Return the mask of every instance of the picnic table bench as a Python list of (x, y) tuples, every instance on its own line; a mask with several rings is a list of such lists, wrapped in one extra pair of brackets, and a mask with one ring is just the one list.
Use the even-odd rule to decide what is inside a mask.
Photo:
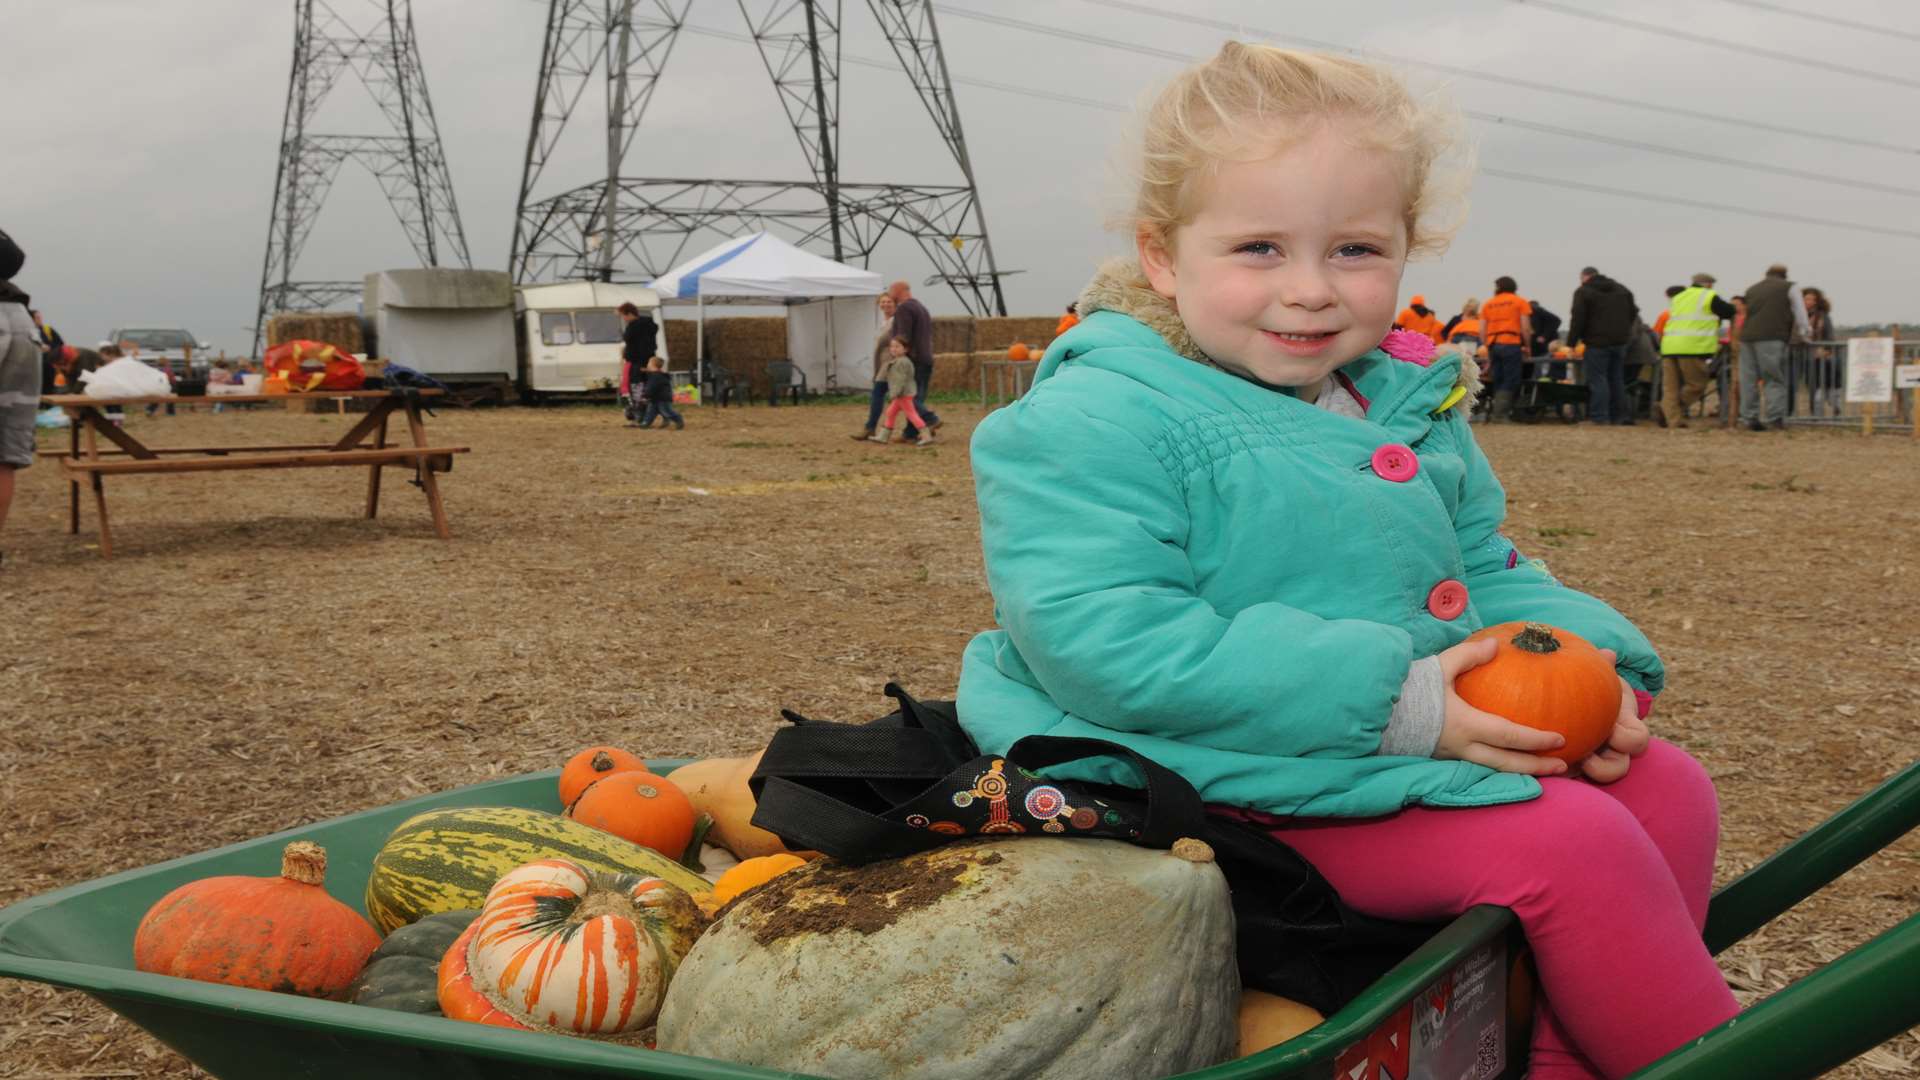
[[(453, 455), (469, 452), (466, 446), (433, 446), (428, 442), (422, 413), (424, 400), (441, 394), (440, 390), (326, 392), (302, 395), (226, 394), (214, 396), (142, 396), (99, 398), (82, 395), (50, 395), (43, 400), (62, 408), (71, 419), (69, 449), (40, 452), (42, 457), (58, 459), (70, 483), (69, 533), (80, 532), (81, 483), (89, 483), (94, 496), (102, 557), (112, 557), (112, 541), (103, 487), (106, 476), (349, 466), (369, 467), (365, 517), (377, 517), (382, 469), (396, 466), (414, 469), (439, 537), (448, 540), (451, 534), (435, 474), (451, 470)], [(230, 446), (148, 447), (104, 414), (107, 408), (167, 403), (179, 404), (284, 402), (315, 397), (374, 400), (368, 412), (345, 434), (332, 443)], [(412, 444), (388, 446), (388, 423), (395, 412), (404, 412)], [(99, 444), (103, 439), (115, 448), (102, 451)]]

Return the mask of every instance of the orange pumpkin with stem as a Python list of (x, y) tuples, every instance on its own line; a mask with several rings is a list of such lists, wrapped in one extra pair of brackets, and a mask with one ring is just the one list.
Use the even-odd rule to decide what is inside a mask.
[(358, 912), (330, 896), (324, 887), (326, 851), (312, 842), (294, 841), (283, 849), (281, 873), (275, 877), (221, 876), (190, 882), (165, 895), (142, 919), (134, 936), (134, 962), (137, 970), (230, 985), (341, 1000), (380, 942), (379, 934)]
[(1509, 622), (1480, 630), (1467, 640), (1493, 637), (1499, 644), (1493, 660), (1458, 675), (1454, 689), (1469, 705), (1529, 727), (1557, 732), (1565, 736), (1565, 745), (1542, 755), (1576, 764), (1606, 743), (1617, 720), (1623, 691), (1615, 668), (1595, 646), (1571, 632), (1537, 623)]
[(1008, 347), (1008, 359), (1016, 362), (1029, 360), (1032, 354), (1029, 346), (1024, 343), (1017, 342)]
[(642, 770), (629, 770), (608, 775), (590, 785), (566, 811), (566, 816), (678, 860), (687, 850), (694, 835), (696, 812), (686, 794), (670, 780)]
[(616, 772), (637, 770), (646, 771), (648, 766), (645, 760), (627, 751), (612, 746), (593, 746), (579, 751), (569, 759), (563, 768), (559, 780), (559, 791), (562, 808), (571, 806), (587, 788), (597, 781)]

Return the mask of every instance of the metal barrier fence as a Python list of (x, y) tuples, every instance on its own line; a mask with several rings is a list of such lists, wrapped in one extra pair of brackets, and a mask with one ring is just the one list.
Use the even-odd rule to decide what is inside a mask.
[[(1790, 344), (1787, 362), (1788, 403), (1785, 421), (1795, 426), (1860, 428), (1866, 415), (1862, 405), (1845, 401), (1847, 348), (1846, 340)], [(1737, 381), (1736, 359), (1724, 344), (1712, 362), (1714, 375), (1708, 397), (1696, 406), (1701, 416), (1716, 416), (1725, 424), (1735, 420)], [(1874, 405), (1874, 430), (1912, 431), (1914, 416), (1912, 391), (1895, 389), (1891, 401)], [(1898, 340), (1895, 349), (1895, 365), (1920, 364), (1920, 340)], [(1660, 371), (1653, 371), (1652, 408), (1657, 411), (1663, 389)]]
[[(1795, 344), (1789, 347), (1787, 381), (1789, 394), (1786, 420), (1793, 425), (1859, 427), (1865, 418), (1862, 404), (1845, 402), (1848, 342), (1842, 341)], [(1891, 401), (1873, 405), (1874, 428), (1911, 431), (1914, 422), (1912, 392), (1894, 389)], [(1920, 364), (1920, 340), (1903, 340), (1895, 343), (1895, 365)]]

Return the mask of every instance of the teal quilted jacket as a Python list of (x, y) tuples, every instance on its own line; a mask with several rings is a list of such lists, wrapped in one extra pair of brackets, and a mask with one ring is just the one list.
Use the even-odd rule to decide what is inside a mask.
[[(1657, 693), (1663, 667), (1643, 634), (1604, 602), (1560, 584), (1500, 533), (1506, 497), (1466, 423), (1459, 358), (1444, 352), (1425, 367), (1373, 351), (1341, 369), (1367, 408), (1364, 421), (1334, 414), (1203, 362), (1168, 304), (1108, 269), (1083, 298), (1084, 321), (1050, 345), (1029, 393), (981, 423), (971, 442), (986, 567), (999, 627), (974, 637), (964, 654), (958, 701), (962, 724), (985, 752), (1001, 752), (1026, 734), (1078, 735), (1120, 741), (1186, 776), (1208, 801), (1305, 816), (1377, 816), (1408, 805), (1467, 806), (1523, 801), (1539, 794), (1536, 780), (1458, 761), (1378, 755), (1381, 736), (1412, 662), (1456, 644), (1484, 625), (1525, 618), (1564, 627), (1618, 653), (1621, 673), (1634, 687)], [(1126, 766), (1103, 759), (1053, 769), (1060, 776), (1132, 784)]]

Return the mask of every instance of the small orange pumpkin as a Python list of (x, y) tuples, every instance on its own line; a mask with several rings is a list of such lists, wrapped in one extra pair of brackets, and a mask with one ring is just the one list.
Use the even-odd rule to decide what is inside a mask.
[(786, 872), (806, 865), (807, 860), (792, 854), (775, 854), (745, 860), (724, 872), (716, 882), (712, 891), (716, 905), (724, 905), (750, 889), (757, 887)]
[(189, 882), (166, 895), (144, 915), (133, 938), (136, 970), (256, 989), (341, 1000), (380, 942), (379, 934), (358, 912), (330, 896), (323, 886), (326, 864), (325, 850), (310, 841), (296, 841), (284, 847), (279, 877), (221, 876)]
[(1324, 1016), (1310, 1007), (1274, 994), (1252, 989), (1243, 989), (1238, 1014), (1239, 1042), (1237, 1056), (1243, 1058), (1281, 1044), (1317, 1026), (1324, 1021)]
[(1606, 742), (1618, 717), (1623, 689), (1613, 665), (1590, 643), (1571, 632), (1537, 623), (1511, 622), (1488, 627), (1472, 635), (1468, 640), (1492, 637), (1500, 643), (1493, 660), (1458, 675), (1454, 688), (1462, 699), (1479, 709), (1533, 728), (1558, 732), (1566, 738), (1563, 747), (1543, 754), (1573, 764), (1585, 759)]
[(1007, 356), (1010, 361), (1027, 361), (1030, 357), (1030, 347), (1024, 343), (1016, 342), (1009, 347)]
[(670, 780), (643, 770), (628, 770), (608, 775), (590, 785), (567, 810), (565, 816), (653, 850), (676, 860), (686, 853), (692, 839), (697, 816), (686, 794)]
[(571, 806), (588, 787), (598, 780), (615, 772), (636, 770), (645, 771), (648, 767), (645, 760), (627, 751), (611, 746), (593, 746), (579, 751), (569, 759), (563, 768), (559, 780), (559, 791), (562, 808)]

